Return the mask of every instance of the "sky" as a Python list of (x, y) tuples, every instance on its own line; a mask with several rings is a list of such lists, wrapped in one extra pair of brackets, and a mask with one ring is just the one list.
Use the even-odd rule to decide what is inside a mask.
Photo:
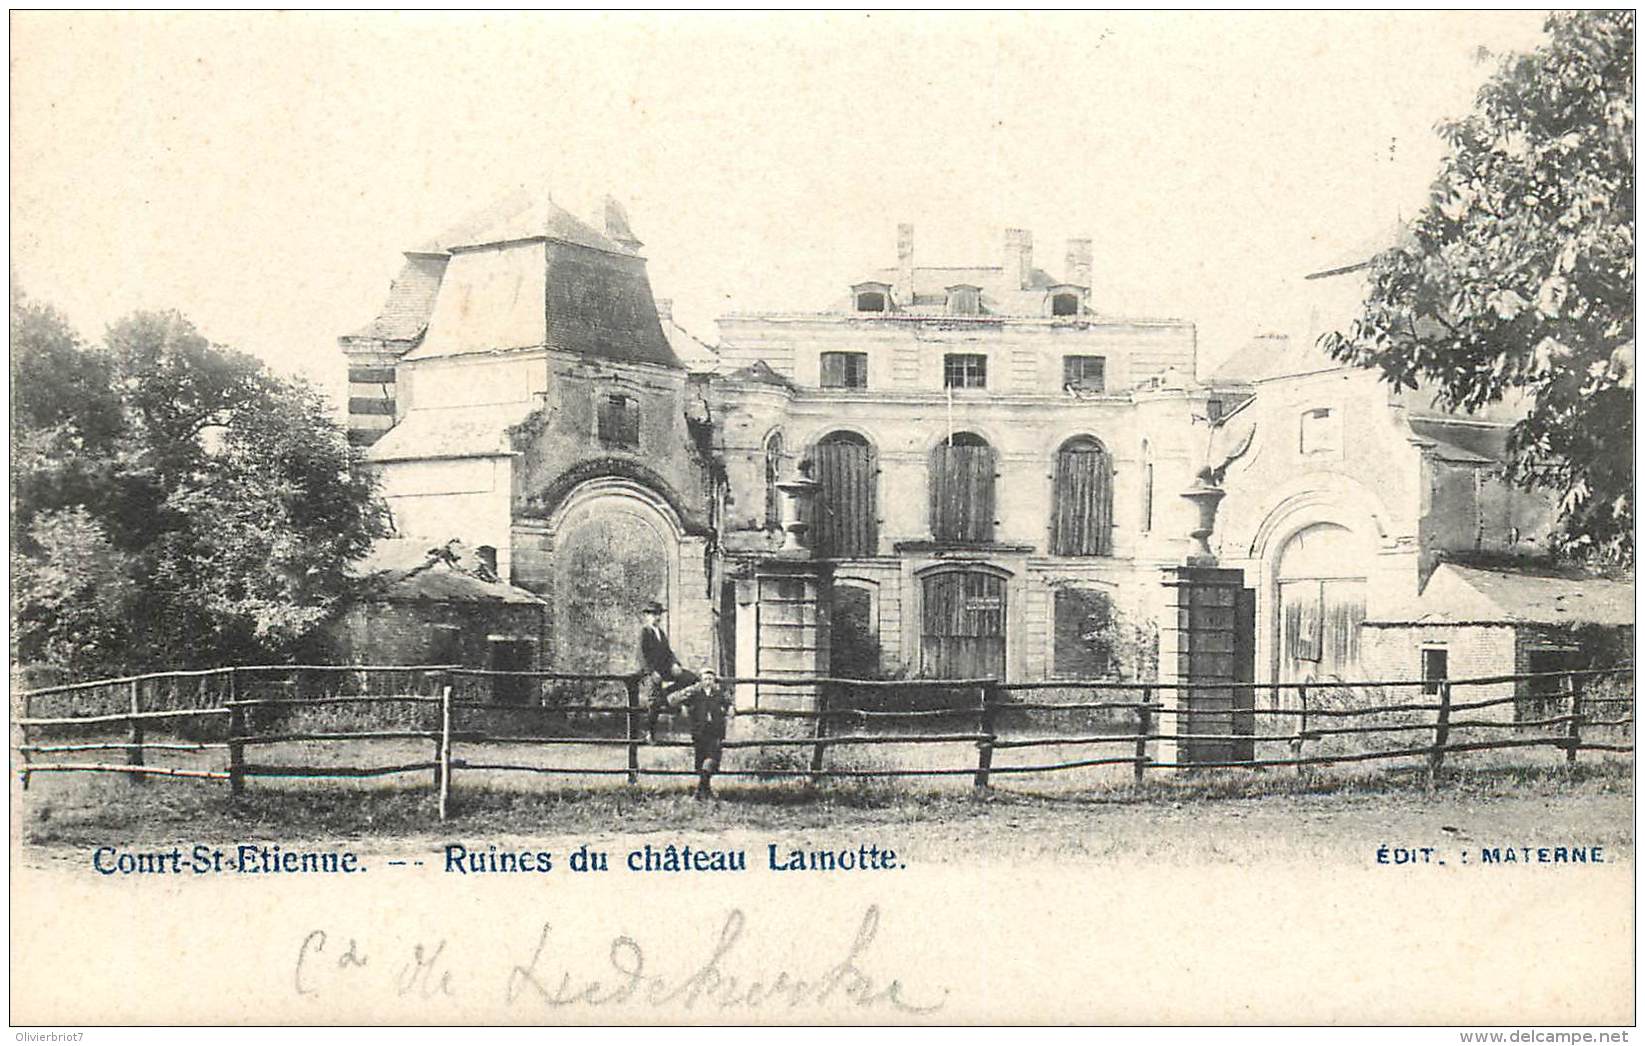
[(335, 340), (375, 316), (405, 250), (520, 185), (542, 190), (577, 215), (596, 216), (607, 193), (625, 204), (655, 287), (687, 328), (711, 340), (725, 312), (826, 308), (869, 270), (895, 264), (896, 223), (913, 222), (919, 265), (998, 264), (1006, 226), (1031, 229), (1040, 266), (1059, 276), (1067, 237), (1094, 240), (1093, 303), (1100, 312), (1195, 320), (1203, 369), (1259, 332), (1295, 329), (1302, 275), (1368, 253), (1422, 206), (1443, 154), (1434, 124), (1466, 112), (1500, 54), (1537, 45), (1543, 16), (1535, 12), (1042, 15), (914, 14), (529, 15), (220, 13), (11, 15), (11, 271), (16, 286), (62, 309), (87, 337), (135, 308), (177, 308), (206, 334), (341, 393), (345, 366)]

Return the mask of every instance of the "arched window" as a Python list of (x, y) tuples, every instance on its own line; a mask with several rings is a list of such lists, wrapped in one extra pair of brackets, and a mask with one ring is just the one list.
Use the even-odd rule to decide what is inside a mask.
[(1111, 554), (1112, 507), (1112, 467), (1110, 457), (1096, 439), (1082, 435), (1069, 440), (1058, 450), (1053, 495), (1052, 554), (1066, 556), (1095, 556)]
[(1052, 316), (1073, 316), (1078, 314), (1079, 308), (1079, 296), (1073, 293), (1058, 293), (1052, 297)]
[(849, 432), (834, 432), (819, 439), (812, 456), (817, 481), (815, 547), (820, 556), (834, 558), (857, 558), (877, 555), (876, 463), (873, 449), (862, 436)]
[(953, 433), (932, 450), (930, 461), (930, 519), (933, 538), (938, 541), (957, 542), (987, 542), (993, 540), (995, 504), (994, 496), (995, 456), (987, 441), (972, 432)]
[(1142, 445), (1142, 482), (1141, 495), (1140, 530), (1145, 533), (1151, 532), (1153, 520), (1154, 463), (1150, 444), (1145, 440)]
[(767, 438), (764, 450), (765, 504), (765, 526), (769, 528), (782, 526), (780, 493), (777, 487), (781, 474), (784, 445), (781, 430), (775, 430)]

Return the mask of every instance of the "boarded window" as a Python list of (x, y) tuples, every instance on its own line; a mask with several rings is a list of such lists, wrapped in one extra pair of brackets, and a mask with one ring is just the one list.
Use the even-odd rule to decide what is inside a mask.
[(1107, 632), (1112, 610), (1108, 596), (1102, 591), (1072, 587), (1062, 587), (1055, 590), (1054, 603), (1053, 672), (1057, 677), (1073, 679), (1092, 679), (1105, 677), (1113, 672), (1113, 659)]
[(864, 438), (853, 433), (837, 432), (824, 437), (813, 450), (813, 463), (817, 482), (815, 546), (820, 556), (844, 558), (874, 556), (877, 551), (876, 463), (872, 449)]
[(1004, 580), (996, 575), (975, 570), (946, 572), (927, 577), (923, 586), (923, 615), (921, 673), (928, 678), (956, 679), (969, 678), (1004, 678), (1006, 602)]
[(1079, 310), (1079, 296), (1072, 293), (1058, 293), (1052, 297), (1052, 316), (1072, 316), (1077, 314)]
[(822, 352), (820, 359), (820, 386), (826, 388), (865, 388), (867, 384), (867, 354), (856, 352)]
[(932, 449), (930, 465), (930, 516), (933, 538), (938, 541), (959, 542), (985, 542), (993, 540), (995, 463), (993, 450), (982, 438), (970, 433), (957, 433)]
[[(526, 672), (534, 669), (533, 644), (530, 640), (507, 639), (490, 639), (489, 645), (488, 669), (495, 672)], [(535, 682), (532, 678), (523, 676), (492, 676), (494, 703), (518, 705), (527, 703)]]
[(886, 298), (884, 292), (874, 291), (864, 291), (858, 293), (856, 297), (857, 312), (884, 312), (886, 308)]
[(1081, 391), (1102, 392), (1105, 387), (1105, 357), (1080, 355), (1064, 357), (1064, 387)]
[(781, 478), (781, 474), (784, 445), (781, 431), (771, 433), (767, 439), (764, 450), (765, 504), (765, 526), (770, 527), (781, 527), (781, 496), (777, 485)]
[(638, 403), (632, 396), (618, 394), (604, 396), (600, 402), (598, 418), (598, 434), (602, 442), (612, 446), (635, 447), (639, 446), (639, 414)]
[(1110, 459), (1097, 440), (1081, 436), (1063, 445), (1057, 456), (1053, 495), (1052, 554), (1067, 556), (1111, 555), (1112, 503), (1112, 468)]
[(956, 285), (948, 289), (948, 312), (953, 315), (975, 315), (980, 313), (980, 289), (974, 286)]
[(1423, 693), (1429, 695), (1437, 695), (1440, 691), (1440, 683), (1448, 679), (1448, 651), (1444, 648), (1424, 648), (1421, 652), (1421, 669), (1424, 682)]
[(947, 354), (944, 358), (944, 387), (949, 388), (985, 388), (987, 383), (987, 356), (980, 354)]
[(833, 586), (830, 646), (830, 674), (838, 678), (871, 679), (880, 676), (880, 642), (874, 627), (873, 589), (863, 585), (837, 583)]

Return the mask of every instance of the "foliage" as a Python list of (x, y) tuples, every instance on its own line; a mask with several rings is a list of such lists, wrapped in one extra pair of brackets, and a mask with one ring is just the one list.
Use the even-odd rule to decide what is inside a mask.
[(1568, 554), (1632, 563), (1633, 549), (1634, 129), (1634, 14), (1629, 10), (1554, 13), (1546, 22), (1547, 41), (1533, 53), (1510, 55), (1479, 93), (1473, 113), (1438, 128), (1450, 148), (1426, 208), (1412, 221), (1408, 243), (1379, 255), (1371, 262), (1368, 298), (1349, 331), (1326, 334), (1321, 342), (1336, 358), (1378, 368), (1397, 387), (1431, 387), (1440, 407), (1471, 412), (1511, 396), (1525, 395), (1530, 411), (1512, 430), (1511, 473), (1518, 482), (1554, 490), (1560, 497), (1560, 549)]
[(1123, 681), (1147, 681), (1158, 679), (1159, 637), (1158, 625), (1152, 618), (1113, 607), (1108, 615), (1085, 639), (1098, 648), (1105, 649), (1116, 676)]
[(55, 310), (14, 294), (11, 322), (14, 445), (12, 522), (16, 656), (23, 661), (47, 660), (87, 672), (284, 657), (311, 642), (351, 589), (347, 570), (387, 528), (373, 482), (319, 394), (303, 382), (278, 378), (252, 357), (211, 343), (177, 313), (137, 313), (110, 327), (101, 345), (86, 345)]

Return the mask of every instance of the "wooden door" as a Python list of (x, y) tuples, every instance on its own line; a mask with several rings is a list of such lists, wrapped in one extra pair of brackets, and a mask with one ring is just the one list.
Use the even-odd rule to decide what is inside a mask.
[(980, 571), (951, 571), (929, 577), (925, 580), (922, 646), (922, 676), (946, 679), (981, 678), (1005, 679), (1006, 590), (1003, 578)]

